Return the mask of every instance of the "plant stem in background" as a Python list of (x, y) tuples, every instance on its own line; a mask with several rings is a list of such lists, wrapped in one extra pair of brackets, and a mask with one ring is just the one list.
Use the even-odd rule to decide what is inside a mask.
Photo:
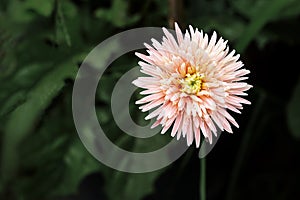
[(183, 1), (181, 0), (169, 0), (169, 20), (168, 18), (169, 26), (170, 28), (174, 29), (174, 23), (176, 22), (180, 25), (182, 26), (183, 20)]
[(200, 181), (200, 200), (206, 200), (206, 161), (205, 157), (201, 159), (200, 160), (201, 164), (200, 168), (201, 166)]

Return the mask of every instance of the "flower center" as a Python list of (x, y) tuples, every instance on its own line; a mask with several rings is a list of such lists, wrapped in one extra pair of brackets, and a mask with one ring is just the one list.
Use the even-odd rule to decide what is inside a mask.
[(204, 75), (199, 73), (200, 72), (196, 72), (196, 73), (189, 74), (191, 73), (186, 74), (185, 78), (181, 80), (180, 81), (182, 87), (182, 91), (188, 94), (196, 94), (202, 90), (203, 88), (203, 81)]

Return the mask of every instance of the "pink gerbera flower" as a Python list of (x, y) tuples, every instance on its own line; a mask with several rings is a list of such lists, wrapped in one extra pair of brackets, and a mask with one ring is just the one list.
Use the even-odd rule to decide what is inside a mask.
[(212, 132), (215, 136), (217, 132), (216, 125), (222, 130), (232, 133), (231, 124), (238, 127), (237, 121), (228, 113), (228, 109), (239, 114), (243, 104), (250, 104), (250, 102), (241, 97), (248, 95), (244, 92), (248, 90), (253, 86), (241, 81), (247, 79), (246, 75), (251, 71), (242, 68), (244, 64), (239, 60), (239, 54), (235, 55), (235, 50), (230, 52), (226, 42), (221, 37), (217, 42), (217, 36), (215, 31), (209, 41), (208, 35), (190, 26), (190, 31), (183, 34), (176, 23), (175, 28), (177, 40), (163, 27), (164, 35), (162, 43), (152, 39), (152, 46), (145, 44), (149, 55), (137, 53), (135, 54), (144, 61), (138, 62), (141, 67), (141, 72), (150, 76), (140, 77), (132, 82), (138, 87), (146, 89), (140, 93), (146, 96), (135, 103), (140, 104), (144, 104), (140, 108), (144, 112), (154, 109), (145, 119), (156, 118), (156, 122), (152, 125), (152, 128), (162, 124), (163, 128), (161, 132), (163, 135), (173, 124), (171, 135), (173, 138), (176, 134), (178, 139), (182, 136), (187, 138), (187, 144), (191, 145), (194, 139), (199, 148), (201, 132), (212, 144)]

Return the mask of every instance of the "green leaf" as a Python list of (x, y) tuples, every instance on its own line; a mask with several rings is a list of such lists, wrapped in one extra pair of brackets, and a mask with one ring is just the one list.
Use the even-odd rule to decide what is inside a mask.
[(110, 22), (117, 27), (122, 27), (133, 24), (139, 20), (140, 16), (136, 15), (130, 16), (128, 16), (127, 12), (128, 8), (128, 4), (126, 1), (122, 0), (114, 0), (110, 9), (100, 9), (96, 10), (95, 15), (95, 16), (99, 18), (104, 19)]
[(67, 19), (68, 17), (71, 18), (76, 17), (77, 13), (78, 15), (78, 10), (76, 6), (71, 2), (69, 1), (71, 0), (66, 0), (62, 1), (58, 1), (61, 3), (62, 11), (66, 17)]
[[(254, 18), (255, 16), (260, 15), (261, 11), (265, 9), (267, 7), (272, 7), (275, 1), (271, 2), (268, 0), (256, 0), (252, 1), (246, 0), (231, 0), (230, 2), (233, 7), (240, 13), (246, 17), (250, 19)], [(285, 4), (282, 9), (282, 11), (272, 16), (272, 20), (276, 20), (281, 19), (295, 17), (300, 13), (300, 2), (297, 0), (282, 0), (280, 1), (285, 3)]]
[(295, 138), (300, 139), (300, 78), (295, 88), (291, 98), (287, 106), (287, 122), (290, 130), (292, 134)]
[(210, 16), (208, 15), (200, 17), (195, 20), (196, 21), (195, 25), (206, 31), (216, 30), (225, 38), (232, 42), (236, 40), (240, 37), (241, 37), (243, 31), (245, 27), (245, 23), (242, 20), (235, 17), (230, 14), (226, 13), (222, 13), (222, 15)]
[(112, 176), (112, 180), (108, 183), (107, 188), (107, 190), (109, 194), (110, 199), (115, 200), (117, 200), (121, 198), (135, 200), (139, 200), (143, 198), (145, 196), (153, 192), (154, 188), (154, 183), (157, 178), (165, 171), (163, 170), (159, 170), (154, 172), (139, 174), (128, 174), (121, 172), (117, 172)]
[(26, 99), (25, 97), (26, 91), (22, 90), (19, 91), (11, 95), (6, 101), (3, 105), (0, 110), (0, 118), (16, 109), (18, 106), (24, 103)]
[(91, 172), (98, 171), (101, 164), (89, 154), (79, 139), (73, 124), (71, 109), (71, 97), (72, 87), (65, 87), (64, 92), (59, 96), (61, 101), (57, 101), (44, 117), (38, 128), (22, 140), (19, 149), (19, 156), (22, 158), (19, 163), (20, 169), (17, 177), (13, 183), (14, 187), (13, 190), (20, 198), (29, 199), (42, 199), (72, 194), (75, 193), (81, 180)]
[(294, 17), (296, 18), (300, 13), (300, 1), (298, 0), (289, 0), (290, 3), (285, 6), (285, 7), (280, 14), (276, 16), (276, 19), (281, 19), (294, 18)]
[(63, 178), (59, 184), (58, 188), (54, 191), (53, 192), (54, 195), (68, 195), (76, 192), (79, 182), (87, 175), (100, 169), (101, 163), (94, 158), (92, 156), (85, 148), (79, 139), (78, 137), (73, 144), (70, 147), (66, 153), (63, 158), (63, 162), (65, 165), (65, 169), (66, 169), (64, 173)]
[(280, 13), (282, 10), (289, 2), (288, 0), (274, 0), (272, 3), (264, 4), (264, 6), (259, 7), (256, 14), (251, 20), (250, 24), (246, 28), (244, 32), (237, 42), (236, 48), (238, 52), (243, 52), (248, 45), (256, 36), (259, 32), (264, 26), (266, 24), (270, 21), (271, 21), (273, 17)]
[(108, 104), (110, 103), (111, 99), (111, 95), (115, 84), (117, 80), (116, 78), (111, 76), (112, 75), (103, 75), (100, 80), (99, 83), (99, 87), (97, 88), (97, 92), (96, 94), (98, 99)]
[[(157, 178), (167, 169), (167, 167), (153, 172), (147, 173), (138, 174), (121, 172), (110, 168), (106, 166), (102, 165), (101, 168), (101, 172), (103, 173), (105, 180), (105, 190), (110, 200), (118, 199), (122, 199), (140, 200), (145, 196), (153, 191), (154, 187), (154, 183)], [(131, 136), (123, 132), (118, 128), (114, 122), (111, 122), (104, 125), (102, 123), (101, 125), (104, 132), (115, 145), (130, 152), (137, 152), (141, 153), (146, 152), (151, 152), (161, 148), (167, 144), (172, 138), (169, 134), (164, 135), (158, 134), (152, 137), (145, 139), (138, 139)], [(99, 145), (93, 133), (91, 126), (88, 126), (88, 121), (85, 130), (85, 137), (88, 138), (90, 145), (95, 145), (90, 148), (97, 148)], [(126, 158), (128, 157), (122, 157), (119, 164), (127, 166), (132, 164), (131, 161)], [(114, 151), (110, 151), (109, 158), (114, 159), (118, 158), (119, 154)], [(139, 163), (143, 165), (148, 163)], [(135, 109), (139, 109), (136, 106)], [(138, 116), (139, 120), (141, 118)]]
[[(125, 198), (123, 199), (139, 200), (154, 191), (154, 181), (168, 168), (166, 167), (159, 170), (147, 173), (138, 174), (121, 172), (119, 171), (114, 171), (108, 174), (106, 182), (106, 188), (107, 194), (111, 200)], [(158, 134), (148, 139), (137, 139), (127, 135), (127, 134), (121, 132), (119, 138), (115, 142), (116, 145), (120, 147), (129, 147), (131, 152), (150, 152), (160, 148), (170, 141), (171, 136)], [(123, 165), (130, 165), (129, 160), (123, 159), (121, 163)], [(111, 157), (114, 158), (114, 152), (111, 152)]]
[(44, 110), (49, 106), (54, 97), (56, 97), (61, 90), (65, 84), (64, 81), (68, 78), (74, 78), (77, 70), (74, 63), (71, 60), (60, 65), (55, 69), (50, 72), (43, 77), (41, 79), (28, 93), (27, 96), (26, 101), (12, 112), (8, 118), (4, 128), (2, 159), (1, 176), (5, 181), (14, 175), (18, 165), (17, 163), (18, 157), (17, 148), (20, 142), (35, 126)]
[(54, 6), (54, 0), (43, 0), (43, 3), (40, 2), (40, 0), (28, 0), (24, 1), (18, 0), (12, 0), (10, 4), (9, 3), (8, 11), (10, 16), (14, 21), (21, 22), (26, 22), (30, 21), (35, 18), (35, 13), (45, 17), (51, 16), (50, 15), (53, 10)]

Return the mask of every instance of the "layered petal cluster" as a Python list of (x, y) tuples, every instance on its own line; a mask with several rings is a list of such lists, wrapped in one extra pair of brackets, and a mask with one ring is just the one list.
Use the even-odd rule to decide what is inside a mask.
[(233, 49), (230, 53), (226, 42), (221, 38), (217, 39), (217, 34), (214, 32), (209, 40), (208, 35), (190, 26), (188, 30), (183, 34), (176, 23), (175, 28), (176, 36), (174, 37), (167, 29), (163, 28), (164, 36), (161, 43), (152, 38), (152, 45), (145, 44), (148, 54), (135, 53), (139, 58), (144, 60), (139, 62), (141, 72), (147, 75), (138, 78), (132, 82), (136, 86), (145, 89), (140, 93), (146, 96), (136, 102), (138, 104), (144, 104), (139, 107), (143, 112), (150, 111), (146, 119), (156, 118), (156, 122), (151, 127), (163, 126), (161, 133), (165, 133), (168, 129), (172, 129), (171, 133), (172, 137), (177, 136), (178, 140), (181, 136), (186, 137), (188, 146), (195, 142), (198, 148), (200, 144), (201, 134), (212, 143), (213, 135), (217, 135), (217, 127), (222, 130), (232, 133), (231, 124), (237, 127), (240, 127), (233, 117), (229, 114), (229, 110), (238, 113), (243, 109), (243, 104), (250, 104), (250, 102), (242, 97), (248, 95), (244, 92), (248, 90), (253, 86), (241, 81), (247, 79), (246, 75), (251, 72), (243, 68), (243, 63), (239, 60), (239, 56)]

